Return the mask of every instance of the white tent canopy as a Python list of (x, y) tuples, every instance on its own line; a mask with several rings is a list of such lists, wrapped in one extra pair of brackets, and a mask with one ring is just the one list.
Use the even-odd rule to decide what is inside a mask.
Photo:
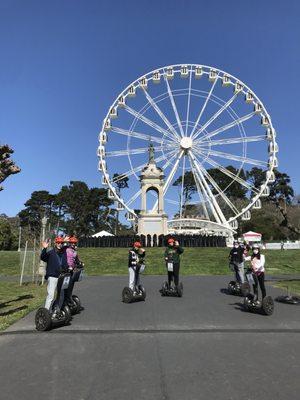
[(244, 241), (245, 240), (251, 242), (260, 242), (262, 238), (262, 234), (256, 232), (250, 231), (249, 231), (243, 234)]
[(101, 231), (96, 233), (91, 236), (93, 237), (97, 237), (110, 236), (114, 236), (113, 234), (107, 231), (103, 230)]

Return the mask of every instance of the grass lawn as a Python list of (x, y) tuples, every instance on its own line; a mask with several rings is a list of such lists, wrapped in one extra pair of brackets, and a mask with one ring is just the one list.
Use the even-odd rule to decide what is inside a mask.
[(46, 284), (42, 287), (31, 283), (25, 284), (20, 287), (17, 282), (2, 282), (0, 284), (0, 331), (6, 329), (10, 325), (41, 305), (45, 299), (46, 291)]
[[(185, 275), (210, 275), (231, 274), (228, 268), (228, 259), (229, 249), (225, 248), (186, 248), (184, 253), (181, 258), (181, 273)], [(115, 274), (127, 274), (127, 256), (128, 250), (124, 248), (83, 248), (79, 250), (80, 256), (85, 263), (87, 274), (92, 275)], [(266, 266), (267, 274), (287, 274), (300, 273), (300, 250), (292, 250), (282, 251), (270, 250), (263, 253), (266, 255)], [(162, 248), (151, 248), (146, 250), (146, 274), (165, 274), (165, 268), (163, 255), (164, 251)]]
[[(229, 249), (225, 248), (186, 248), (184, 253), (181, 258), (181, 273), (187, 275), (193, 275), (202, 274), (209, 275), (230, 274), (228, 267), (228, 258)], [(85, 262), (87, 275), (127, 274), (127, 265), (128, 249), (124, 248), (83, 248), (78, 250), (81, 259)], [(276, 250), (267, 250), (263, 252), (266, 256), (266, 271), (268, 275), (300, 273), (300, 250), (288, 250), (284, 251)], [(0, 251), (0, 280), (2, 275), (12, 275), (17, 276), (20, 272), (20, 256), (18, 252), (14, 251)], [(146, 250), (146, 274), (165, 274), (164, 257), (163, 259), (164, 248), (150, 248)]]
[(288, 290), (289, 294), (296, 295), (300, 295), (300, 281), (292, 280), (290, 281), (281, 281), (277, 283), (273, 286), (286, 290), (286, 295)]
[[(18, 281), (20, 270), (20, 253), (13, 251), (0, 251), (0, 330), (4, 329), (36, 308), (44, 301), (46, 292), (46, 284), (42, 287), (30, 283), (19, 286)], [(229, 248), (186, 248), (181, 258), (181, 275), (222, 275), (231, 274), (228, 265)], [(128, 248), (81, 248), (79, 252), (80, 258), (85, 262), (87, 275), (127, 275), (127, 268)], [(300, 250), (290, 250), (282, 251), (271, 250), (263, 252), (266, 256), (266, 270), (268, 275), (300, 273)], [(165, 275), (164, 254), (164, 248), (151, 248), (146, 250), (146, 274), (152, 274)], [(300, 294), (300, 281), (291, 281), (289, 282), (279, 282), (275, 285), (285, 289), (288, 283), (292, 293)], [(31, 270), (30, 264), (27, 270)], [(8, 277), (6, 282), (5, 277)]]

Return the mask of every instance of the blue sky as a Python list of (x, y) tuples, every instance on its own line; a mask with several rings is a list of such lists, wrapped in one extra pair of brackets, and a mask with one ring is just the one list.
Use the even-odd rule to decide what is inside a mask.
[(14, 160), (22, 169), (22, 173), (7, 179), (3, 184), (5, 189), (0, 194), (0, 212), (12, 216), (21, 210), (32, 191), (44, 189), (54, 193), (71, 180), (82, 180), (93, 186), (100, 186), (100, 176), (97, 170), (96, 150), (98, 145), (98, 133), (107, 110), (119, 92), (139, 76), (157, 67), (180, 63), (196, 63), (214, 66), (233, 74), (249, 85), (262, 100), (271, 116), (278, 136), (280, 169), (291, 176), (294, 189), (300, 194), (299, 140), (298, 125), (300, 85), (300, 3), (296, 1), (214, 1), (210, 4), (206, 1), (197, 0), (149, 1), (81, 1), (34, 1), (0, 0), (0, 143), (8, 143), (15, 149)]

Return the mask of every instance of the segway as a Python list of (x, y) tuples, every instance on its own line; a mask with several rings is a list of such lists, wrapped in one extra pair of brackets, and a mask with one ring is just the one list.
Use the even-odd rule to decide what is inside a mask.
[[(249, 293), (245, 296), (244, 301), (244, 307), (246, 311), (263, 314), (268, 316), (273, 314), (274, 310), (274, 302), (272, 297), (268, 296), (264, 297), (262, 301), (258, 300), (255, 300), (254, 294), (250, 293)], [(246, 274), (246, 276), (249, 283), (249, 284), (253, 285), (254, 281), (252, 272), (249, 268)]]
[(122, 300), (123, 302), (128, 304), (129, 303), (140, 301), (145, 301), (146, 297), (146, 293), (145, 289), (142, 285), (138, 283), (139, 281), (139, 274), (143, 272), (145, 267), (144, 265), (139, 265), (141, 266), (136, 266), (135, 270), (135, 276), (134, 287), (133, 291), (130, 287), (125, 287), (122, 292)]
[(239, 296), (245, 297), (246, 296), (250, 293), (250, 286), (248, 281), (242, 283), (235, 281), (230, 281), (228, 285), (228, 290), (229, 294)]
[[(161, 296), (178, 297), (182, 297), (183, 295), (183, 284), (180, 282), (178, 286), (169, 285), (168, 282), (165, 281), (162, 286), (162, 287), (159, 292), (161, 293)], [(172, 259), (168, 259), (166, 263), (168, 273), (169, 272), (173, 272), (174, 268), (173, 260)]]
[(183, 295), (183, 285), (181, 281), (177, 287), (175, 286), (169, 285), (167, 281), (165, 281), (162, 286), (162, 287), (159, 292), (161, 293), (161, 296), (166, 297), (164, 296), (175, 297), (182, 297)]
[(244, 302), (244, 306), (246, 310), (247, 311), (251, 312), (258, 313), (269, 316), (273, 314), (274, 310), (274, 302), (272, 297), (270, 296), (266, 296), (262, 301), (258, 300), (254, 300), (254, 295), (251, 293), (245, 297)]
[(56, 303), (53, 307), (53, 312), (49, 311), (47, 308), (43, 307), (39, 308), (36, 313), (35, 318), (35, 323), (37, 331), (47, 331), (56, 326), (65, 325), (69, 324), (72, 318), (70, 309), (67, 304), (63, 304), (61, 309), (58, 307), (61, 291), (65, 290), (68, 286), (70, 281), (70, 273), (65, 273), (61, 273), (58, 279), (56, 299), (55, 302)]
[[(72, 294), (75, 282), (81, 281), (83, 277), (84, 269), (84, 265), (81, 261), (73, 270), (72, 273), (70, 285), (72, 285), (71, 292), (66, 300), (66, 303), (70, 309), (72, 315), (80, 313), (83, 309), (81, 302), (78, 296)], [(66, 293), (68, 290), (67, 288)]]
[[(228, 293), (232, 295), (245, 297), (246, 296), (250, 293), (250, 285), (247, 274), (248, 270), (245, 275), (245, 282), (243, 283), (241, 283), (237, 281), (230, 281), (228, 285)], [(230, 267), (232, 271), (236, 273), (236, 277), (238, 275), (236, 270), (234, 264), (230, 263)]]

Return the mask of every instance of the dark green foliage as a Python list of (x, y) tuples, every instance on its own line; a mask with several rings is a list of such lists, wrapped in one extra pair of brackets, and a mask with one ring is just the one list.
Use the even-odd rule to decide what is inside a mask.
[[(237, 181), (232, 182), (232, 178), (216, 168), (212, 168), (207, 170), (207, 172), (213, 179), (217, 184), (222, 191), (230, 198), (235, 199), (243, 199), (246, 197), (247, 189)], [(239, 170), (234, 167), (230, 165), (225, 168), (235, 175), (238, 175), (241, 179), (246, 180), (246, 175), (243, 169)], [(211, 183), (210, 185), (213, 193), (218, 195), (218, 192)]]
[(6, 218), (0, 217), (0, 250), (7, 250), (11, 249), (13, 239), (12, 234), (11, 227)]
[(110, 229), (110, 221), (113, 217), (110, 211), (110, 206), (112, 202), (107, 196), (107, 190), (102, 188), (89, 188), (84, 182), (76, 181), (71, 181), (69, 185), (63, 186), (58, 194), (51, 194), (46, 191), (37, 191), (32, 193), (31, 197), (25, 204), (26, 208), (19, 213), (20, 222), (23, 227), (29, 226), (35, 237), (39, 237), (41, 229), (41, 221), (44, 215), (48, 218), (48, 223), (47, 232), (51, 231), (54, 235), (60, 230), (80, 236), (88, 236), (102, 229)]

